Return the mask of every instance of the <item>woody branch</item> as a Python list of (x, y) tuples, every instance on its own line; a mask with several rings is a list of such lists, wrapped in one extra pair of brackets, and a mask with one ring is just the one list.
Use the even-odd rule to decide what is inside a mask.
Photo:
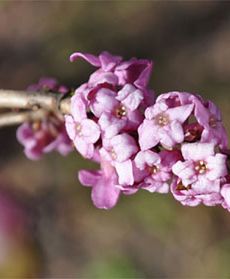
[(0, 114), (0, 127), (7, 126), (16, 125), (22, 123), (26, 121), (31, 121), (40, 120), (44, 118), (47, 114), (51, 112), (60, 117), (64, 114), (68, 114), (70, 110), (70, 98), (60, 98), (60, 93), (56, 94), (54, 93), (34, 92), (22, 91), (6, 90), (0, 89), (0, 109), (4, 110)]

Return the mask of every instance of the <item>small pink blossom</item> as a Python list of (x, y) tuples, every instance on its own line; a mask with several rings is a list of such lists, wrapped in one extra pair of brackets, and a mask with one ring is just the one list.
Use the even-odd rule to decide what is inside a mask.
[(225, 175), (227, 174), (226, 161), (226, 156), (219, 153), (215, 154), (214, 149), (214, 144), (210, 143), (189, 143), (187, 144), (183, 144), (181, 149), (184, 161), (179, 161), (172, 167), (173, 171), (182, 181), (183, 185), (187, 186), (193, 183), (193, 189), (197, 188), (197, 191), (201, 191), (205, 190), (200, 187), (199, 183), (200, 179), (206, 179), (211, 182), (206, 184), (207, 190), (209, 186), (210, 188), (210, 183)]
[(163, 146), (167, 148), (172, 148), (175, 144), (183, 142), (184, 138), (184, 133), (182, 125), (191, 114), (193, 110), (193, 104), (183, 105), (171, 108), (167, 105), (166, 101), (158, 101), (158, 98), (153, 106), (147, 108), (145, 112), (145, 119), (138, 129), (139, 139), (141, 150), (146, 150), (151, 148), (155, 146), (160, 142)]
[(109, 161), (123, 162), (127, 160), (138, 151), (138, 148), (136, 142), (133, 137), (126, 133), (125, 133), (114, 136), (113, 138), (112, 138), (108, 140), (106, 139), (103, 144), (103, 146), (100, 151), (101, 156), (106, 160)]
[(120, 194), (120, 190), (118, 186), (118, 178), (114, 168), (108, 162), (102, 161), (101, 164), (101, 171), (91, 171), (81, 170), (79, 173), (79, 179), (82, 184), (83, 185), (92, 187), (91, 197), (93, 202), (96, 207), (104, 209), (109, 209), (115, 206), (118, 200)]
[(143, 181), (140, 186), (142, 188), (152, 192), (167, 193), (169, 189), (168, 183), (172, 176), (171, 170), (172, 166), (180, 157), (179, 153), (176, 151), (162, 151), (159, 153), (154, 152), (150, 150), (140, 151), (136, 156), (134, 160), (137, 168), (145, 174)]
[[(113, 100), (112, 96), (108, 102), (107, 100), (107, 105), (104, 106), (104, 111), (101, 115), (98, 122), (106, 138), (110, 138), (114, 136), (119, 133), (122, 129), (125, 130), (136, 130), (138, 126), (141, 122), (143, 118), (141, 111), (137, 109), (140, 106), (143, 99), (143, 95), (142, 91), (136, 88), (130, 84), (127, 84), (117, 93)], [(103, 105), (104, 101), (102, 99), (101, 102)], [(107, 99), (110, 97), (105, 97), (103, 98)], [(100, 94), (100, 90), (98, 93)]]
[(227, 148), (228, 144), (228, 140), (226, 131), (223, 125), (222, 120), (221, 113), (217, 106), (210, 101), (209, 100), (206, 104), (198, 103), (196, 103), (195, 110), (195, 115), (199, 124), (203, 126), (203, 131), (201, 137), (201, 142), (213, 142), (214, 144), (218, 144), (222, 148)]
[(113, 138), (109, 140), (105, 140), (103, 146), (100, 150), (100, 154), (102, 159), (110, 162), (115, 168), (118, 174), (119, 182), (119, 184), (124, 185), (133, 185), (134, 182), (133, 169), (132, 161), (129, 159), (138, 152), (138, 148), (136, 143), (134, 139), (129, 135), (124, 133), (113, 137)]
[(39, 78), (41, 79), (37, 82), (39, 83), (29, 85), (27, 89), (29, 91), (43, 91), (48, 92), (46, 91), (53, 92), (57, 92), (63, 94), (65, 94), (70, 91), (69, 90), (65, 85), (60, 85), (56, 79), (55, 78), (47, 77), (42, 77), (44, 78)]
[[(51, 113), (46, 115), (45, 119), (41, 121), (29, 122), (24, 123), (18, 127), (17, 132), (17, 138), (20, 143), (24, 146), (24, 150), (25, 154), (29, 159), (36, 160), (40, 159), (43, 154), (56, 150), (63, 155), (67, 155), (73, 149), (72, 146), (71, 141), (68, 136), (65, 127), (64, 121), (56, 116), (55, 114)], [(30, 85), (27, 90), (32, 91), (45, 91), (54, 92), (62, 94), (69, 92), (69, 89), (65, 86), (58, 83), (56, 79), (52, 78), (41, 78), (37, 84)]]
[[(196, 192), (198, 191), (192, 189), (190, 186), (186, 187), (181, 183), (180, 179), (179, 179), (175, 177), (172, 182), (171, 187), (171, 191), (175, 199), (179, 201), (182, 205), (187, 206), (191, 206), (193, 207), (198, 205), (202, 203), (203, 204), (207, 206), (214, 206), (219, 205), (223, 203), (223, 199), (218, 189), (219, 189), (219, 180), (213, 182), (215, 183), (212, 184), (217, 184), (212, 187), (213, 189), (210, 188), (209, 191), (203, 192)], [(201, 188), (205, 188), (206, 186), (207, 181), (202, 179), (203, 180), (199, 183), (203, 183), (203, 187)]]
[(179, 199), (185, 203), (188, 202), (188, 205), (196, 205), (202, 202), (207, 205), (212, 205), (212, 201), (215, 205), (219, 201), (220, 193), (220, 186), (221, 178), (227, 174), (226, 161), (226, 156), (219, 153), (215, 154), (214, 147), (216, 146), (212, 143), (191, 143), (187, 144), (183, 144), (181, 149), (184, 161), (179, 161), (173, 165), (172, 170), (174, 174), (178, 177), (176, 184), (172, 187), (174, 196)]
[(30, 123), (25, 123), (20, 126), (17, 130), (16, 136), (19, 142), (24, 146), (24, 150), (25, 154), (28, 158), (32, 160), (36, 160), (40, 159), (43, 154), (51, 152), (56, 150), (63, 155), (67, 155), (72, 149), (71, 142), (68, 136), (67, 136), (65, 128), (63, 124), (59, 126), (57, 131), (56, 126), (53, 126), (51, 122), (48, 126), (48, 122), (40, 122), (32, 124)]
[(66, 115), (65, 118), (66, 129), (68, 134), (70, 138), (73, 142), (76, 148), (84, 157), (88, 158), (92, 158), (94, 154), (94, 143), (96, 143), (100, 136), (100, 129), (98, 125), (92, 120), (87, 118), (86, 105), (82, 99), (79, 95), (74, 95), (71, 99), (71, 115)]
[(74, 52), (70, 57), (70, 61), (72, 62), (78, 59), (78, 58), (82, 58), (95, 67), (99, 68), (91, 77), (91, 83), (95, 84), (95, 80), (97, 84), (99, 80), (101, 80), (102, 76), (109, 72), (110, 73), (114, 74), (113, 78), (117, 77), (117, 84), (122, 86), (128, 83), (134, 84), (137, 88), (144, 88), (147, 86), (152, 69), (152, 62), (148, 60), (132, 58), (131, 60), (127, 61), (122, 61), (122, 57), (118, 56), (114, 56), (107, 52), (102, 52), (98, 57), (91, 54), (86, 54), (79, 52)]

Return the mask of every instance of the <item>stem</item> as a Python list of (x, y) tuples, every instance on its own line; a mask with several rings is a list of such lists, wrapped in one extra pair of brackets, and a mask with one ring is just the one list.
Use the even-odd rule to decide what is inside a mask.
[(12, 108), (23, 109), (27, 109), (40, 108), (38, 107), (44, 108), (50, 111), (54, 111), (54, 112), (58, 111), (61, 113), (68, 113), (70, 109), (69, 107), (70, 101), (68, 97), (68, 99), (64, 99), (60, 101), (60, 93), (57, 94), (53, 93), (34, 92), (22, 91), (6, 90), (0, 89), (0, 108), (7, 108), (14, 109)]
[(0, 116), (0, 127), (10, 126), (20, 124), (24, 122), (40, 120), (44, 119), (45, 116), (46, 118), (47, 112), (43, 109), (38, 109), (40, 110), (23, 112), (13, 113), (5, 113), (1, 115)]
[(12, 112), (0, 113), (0, 127), (15, 125), (28, 121), (43, 120), (47, 115), (49, 111), (55, 114), (59, 119), (63, 117), (62, 115), (70, 113), (70, 98), (62, 98), (62, 95), (60, 93), (56, 93), (32, 92), (22, 91), (6, 90), (0, 89), (0, 109), (8, 109), (27, 110), (25, 111)]

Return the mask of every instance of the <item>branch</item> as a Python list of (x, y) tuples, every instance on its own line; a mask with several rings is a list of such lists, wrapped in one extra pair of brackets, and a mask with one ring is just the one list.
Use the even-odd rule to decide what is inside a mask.
[(34, 111), (30, 111), (14, 113), (8, 113), (0, 114), (0, 127), (10, 126), (20, 124), (24, 122), (26, 122), (40, 120), (44, 119), (46, 117), (47, 113), (48, 112), (43, 109), (41, 109)]
[[(15, 125), (28, 121), (43, 120), (48, 114), (50, 111), (60, 119), (62, 119), (64, 114), (69, 114), (70, 110), (70, 98), (65, 98), (59, 93), (30, 92), (24, 91), (4, 90), (0, 89), (0, 109), (16, 109), (20, 111), (16, 112), (8, 112), (0, 114), (0, 127)], [(27, 110), (22, 112), (20, 109)]]
[(20, 109), (24, 109), (43, 108), (49, 110), (49, 111), (58, 112), (58, 111), (63, 114), (69, 113), (70, 109), (70, 99), (68, 98), (59, 100), (61, 99), (59, 98), (63, 96), (59, 93), (55, 94), (56, 93), (31, 92), (26, 91), (22, 91), (6, 90), (0, 89), (0, 108), (7, 108), (11, 109), (15, 108)]

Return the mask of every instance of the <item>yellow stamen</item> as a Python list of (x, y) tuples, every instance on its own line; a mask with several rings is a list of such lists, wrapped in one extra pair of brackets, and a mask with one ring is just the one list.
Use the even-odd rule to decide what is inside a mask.
[(126, 110), (125, 106), (121, 105), (123, 106), (118, 107), (115, 112), (116, 116), (116, 117), (121, 118), (125, 116), (126, 116), (127, 113)]
[(159, 167), (155, 165), (151, 166), (149, 166), (148, 169), (149, 173), (153, 174), (153, 175), (157, 173), (159, 171)]
[(207, 170), (207, 164), (202, 160), (201, 160), (197, 162), (195, 166), (195, 170), (200, 174), (204, 174)]

